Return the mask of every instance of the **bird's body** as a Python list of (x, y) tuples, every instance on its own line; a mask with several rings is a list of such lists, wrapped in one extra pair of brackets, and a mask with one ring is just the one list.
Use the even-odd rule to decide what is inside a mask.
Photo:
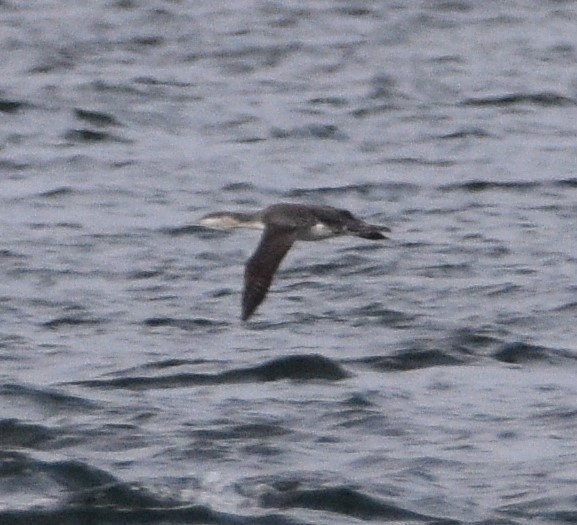
[(221, 212), (207, 215), (198, 222), (203, 226), (220, 229), (247, 228), (264, 230), (258, 247), (247, 263), (245, 270), (242, 306), (242, 320), (248, 320), (265, 297), (275, 273), (287, 252), (297, 240), (314, 241), (342, 235), (351, 235), (373, 240), (387, 239), (382, 232), (390, 230), (386, 227), (369, 224), (353, 216), (349, 211), (328, 206), (283, 203), (273, 205), (259, 212), (251, 213)]

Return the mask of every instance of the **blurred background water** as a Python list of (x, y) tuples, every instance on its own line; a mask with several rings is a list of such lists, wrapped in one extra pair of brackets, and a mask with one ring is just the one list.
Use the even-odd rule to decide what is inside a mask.
[[(270, 1), (131, 1), (1, 0), (0, 5), (0, 453), (0, 524), (148, 523), (268, 523), (291, 524), (376, 522), (499, 523), (574, 523), (577, 518), (576, 248), (577, 234), (577, 1), (364, 1), (352, 0)], [(194, 225), (202, 214), (221, 210), (252, 211), (280, 201), (330, 204), (392, 228), (392, 239), (385, 244), (349, 239), (296, 245), (283, 263), (269, 296), (250, 323), (239, 322), (243, 266), (258, 242), (257, 232), (206, 232)]]

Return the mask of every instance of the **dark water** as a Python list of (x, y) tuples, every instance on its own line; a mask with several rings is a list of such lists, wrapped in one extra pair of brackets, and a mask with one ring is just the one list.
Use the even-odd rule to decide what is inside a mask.
[[(0, 363), (0, 524), (346, 524), (364, 521), (416, 523), (574, 523), (577, 519), (577, 271), (577, 3), (572, 1), (245, 1), (229, 2), (0, 0)], [(279, 201), (331, 204), (392, 228), (392, 239), (385, 244), (349, 239), (297, 245), (285, 260), (268, 299), (250, 323), (239, 322), (243, 264), (258, 242), (258, 234), (206, 232), (193, 225), (202, 214), (223, 209), (252, 210)]]

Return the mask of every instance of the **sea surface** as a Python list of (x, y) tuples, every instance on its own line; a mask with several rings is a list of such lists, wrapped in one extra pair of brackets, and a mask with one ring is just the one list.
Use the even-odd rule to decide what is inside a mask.
[[(0, 525), (152, 524), (291, 525), (374, 523), (496, 524), (576, 524), (577, 520), (577, 3), (570, 0), (233, 0), (92, 0), (0, 0)], [(283, 262), (266, 301), (247, 324), (239, 320), (244, 264), (258, 243), (258, 231), (214, 232), (196, 225), (204, 214), (224, 210), (253, 211), (277, 202), (298, 202), (346, 207), (361, 218), (392, 228), (391, 239), (382, 243), (353, 238), (296, 244)]]

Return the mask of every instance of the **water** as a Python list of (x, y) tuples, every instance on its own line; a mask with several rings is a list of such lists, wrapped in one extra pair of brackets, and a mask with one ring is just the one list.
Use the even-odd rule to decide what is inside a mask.
[[(104, 523), (271, 523), (290, 524), (375, 522), (506, 523), (573, 523), (577, 515), (576, 397), (577, 125), (577, 50), (574, 40), (576, 2), (354, 2), (162, 2), (100, 1), (1, 1), (0, 191), (0, 520), (1, 524)], [(258, 242), (258, 232), (207, 232), (193, 225), (202, 214), (225, 209), (254, 210), (279, 201), (321, 203), (348, 208), (361, 217), (393, 228), (387, 244), (350, 239), (296, 245), (283, 263), (269, 296), (250, 323), (239, 322), (243, 265)]]

